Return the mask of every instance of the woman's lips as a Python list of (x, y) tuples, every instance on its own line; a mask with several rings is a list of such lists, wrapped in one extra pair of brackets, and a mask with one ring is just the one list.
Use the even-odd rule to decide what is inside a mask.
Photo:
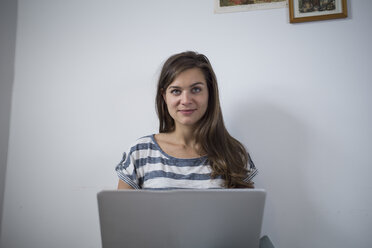
[(195, 110), (196, 109), (189, 109), (185, 110), (180, 110), (178, 111), (185, 115), (189, 115), (193, 113)]

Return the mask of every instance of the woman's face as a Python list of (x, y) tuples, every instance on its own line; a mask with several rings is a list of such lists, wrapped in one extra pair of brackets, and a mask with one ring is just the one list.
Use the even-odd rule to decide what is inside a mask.
[(171, 83), (163, 94), (163, 97), (167, 105), (168, 111), (175, 123), (176, 129), (181, 127), (191, 127), (195, 124), (202, 118), (206, 111), (208, 106), (208, 88), (203, 72), (198, 68), (191, 68), (179, 74), (172, 83)]

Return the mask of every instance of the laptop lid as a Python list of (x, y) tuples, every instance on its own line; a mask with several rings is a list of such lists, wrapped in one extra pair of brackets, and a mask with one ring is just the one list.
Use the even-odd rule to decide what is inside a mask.
[(103, 248), (130, 247), (149, 247), (153, 248), (162, 247), (191, 247), (195, 248), (200, 247), (204, 248), (211, 247), (243, 247), (258, 248), (261, 229), (266, 192), (259, 189), (219, 189), (214, 190), (164, 190), (159, 191), (141, 190), (123, 190), (103, 191), (97, 194), (101, 232), (102, 244)]

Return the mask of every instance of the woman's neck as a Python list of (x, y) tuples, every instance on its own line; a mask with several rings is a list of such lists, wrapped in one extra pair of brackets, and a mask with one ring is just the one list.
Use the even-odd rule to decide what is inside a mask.
[(159, 145), (162, 150), (169, 155), (178, 158), (194, 158), (204, 156), (204, 153), (200, 149), (199, 145), (195, 143), (197, 142), (193, 133), (193, 129), (187, 129), (181, 128), (183, 129), (176, 128), (174, 131), (166, 133), (160, 133), (154, 136)]
[(174, 141), (180, 145), (187, 147), (195, 147), (195, 141), (196, 141), (193, 130), (192, 128), (176, 128), (171, 134), (171, 136), (173, 136)]

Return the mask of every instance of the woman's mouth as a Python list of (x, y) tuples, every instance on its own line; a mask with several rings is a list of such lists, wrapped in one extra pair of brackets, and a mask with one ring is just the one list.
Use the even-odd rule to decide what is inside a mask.
[(189, 115), (193, 113), (195, 110), (196, 109), (187, 109), (183, 110), (179, 110), (180, 113), (185, 115)]

